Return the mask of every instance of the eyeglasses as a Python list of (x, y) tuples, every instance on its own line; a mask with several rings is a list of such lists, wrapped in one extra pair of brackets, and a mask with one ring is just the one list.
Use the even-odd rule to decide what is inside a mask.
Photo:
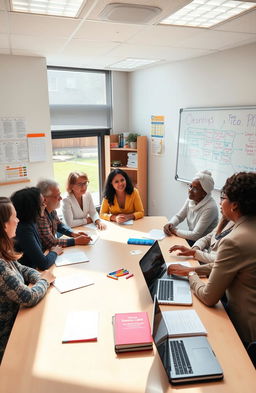
[(75, 185), (81, 188), (85, 186), (88, 186), (89, 182), (90, 181), (86, 181), (84, 182), (76, 183)]
[(188, 186), (189, 190), (194, 191), (192, 192), (196, 192), (195, 193), (200, 191), (201, 190), (196, 187), (191, 185), (193, 184), (189, 184)]

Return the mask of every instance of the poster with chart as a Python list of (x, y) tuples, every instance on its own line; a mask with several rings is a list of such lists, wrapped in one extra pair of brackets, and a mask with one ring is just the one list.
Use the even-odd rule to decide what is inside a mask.
[(164, 133), (165, 129), (164, 124), (165, 121), (164, 116), (156, 116), (152, 115), (151, 118), (151, 151), (152, 155), (154, 155), (158, 156), (163, 154), (164, 152)]
[(256, 107), (224, 107), (222, 108), (188, 108), (180, 110), (180, 117), (179, 134), (176, 167), (176, 179), (178, 180), (190, 182), (197, 172), (206, 169), (212, 172), (216, 189), (221, 189), (229, 176), (236, 172), (243, 171), (256, 171)]

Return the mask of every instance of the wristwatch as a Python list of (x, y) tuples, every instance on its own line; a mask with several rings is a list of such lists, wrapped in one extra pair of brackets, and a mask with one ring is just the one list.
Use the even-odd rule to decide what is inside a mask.
[(197, 274), (195, 271), (190, 271), (188, 274), (189, 277)]

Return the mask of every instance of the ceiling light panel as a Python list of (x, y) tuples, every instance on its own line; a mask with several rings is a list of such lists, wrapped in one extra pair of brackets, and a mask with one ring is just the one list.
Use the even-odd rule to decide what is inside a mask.
[(158, 61), (160, 60), (144, 59), (128, 58), (126, 59), (121, 61), (113, 64), (109, 67), (112, 69), (123, 69), (130, 70), (145, 66), (153, 63)]
[(256, 2), (244, 2), (229, 0), (194, 0), (186, 6), (176, 12), (168, 17), (161, 21), (161, 24), (178, 25), (182, 26), (201, 27), (206, 28), (211, 27), (217, 24), (246, 11), (255, 7), (256, 6)]
[(77, 17), (79, 14), (81, 9), (85, 4), (87, 0), (26, 0), (11, 0), (11, 7), (12, 11), (19, 12), (40, 14), (47, 15), (61, 16), (68, 17)]

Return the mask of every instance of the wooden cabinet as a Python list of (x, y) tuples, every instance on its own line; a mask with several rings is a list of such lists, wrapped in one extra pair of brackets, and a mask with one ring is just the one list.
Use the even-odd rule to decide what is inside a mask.
[[(118, 142), (118, 135), (114, 134), (105, 136), (105, 177), (106, 179), (111, 170), (116, 168), (111, 166), (111, 163), (118, 160), (121, 161), (121, 166), (118, 167), (123, 170), (128, 174), (132, 181), (134, 185), (139, 191), (142, 201), (144, 207), (145, 215), (147, 215), (147, 136), (139, 136), (137, 139), (137, 149), (125, 148), (116, 148), (111, 147), (111, 143)], [(127, 167), (128, 155), (129, 152), (137, 152), (137, 168), (133, 168)]]

